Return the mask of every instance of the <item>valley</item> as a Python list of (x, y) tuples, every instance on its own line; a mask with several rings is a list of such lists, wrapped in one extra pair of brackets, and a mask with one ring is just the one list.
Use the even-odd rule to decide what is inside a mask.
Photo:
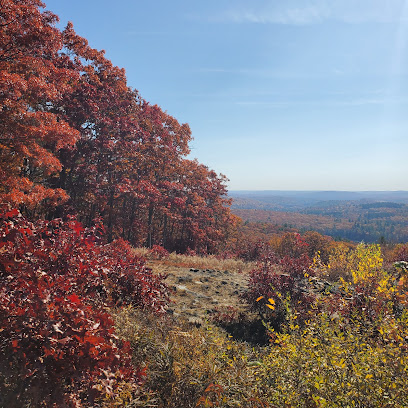
[(302, 232), (314, 230), (337, 239), (348, 240), (356, 242), (364, 241), (368, 243), (383, 242), (395, 243), (408, 241), (408, 192), (298, 192), (294, 191), (280, 192), (260, 192), (229, 192), (233, 200), (232, 212), (247, 222), (268, 223), (287, 228), (294, 228)]

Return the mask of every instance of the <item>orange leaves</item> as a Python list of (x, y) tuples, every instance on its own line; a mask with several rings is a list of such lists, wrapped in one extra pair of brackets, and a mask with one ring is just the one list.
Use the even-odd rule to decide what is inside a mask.
[[(266, 308), (267, 307), (272, 310), (275, 310), (275, 303), (276, 303), (274, 299), (273, 298), (269, 298), (268, 301), (269, 303), (266, 304)], [(254, 301), (258, 302), (263, 299), (264, 299), (264, 295), (260, 296)]]
[(0, 54), (0, 101), (7, 109), (0, 110), (0, 176), (3, 182), (0, 188), (0, 202), (16, 205), (24, 204), (27, 209), (41, 216), (52, 214), (53, 208), (60, 205), (71, 195), (70, 205), (80, 216), (90, 220), (102, 215), (108, 230), (108, 240), (119, 235), (133, 243), (163, 244), (167, 249), (184, 251), (189, 248), (203, 252), (215, 252), (232, 219), (228, 209), (230, 202), (226, 197), (226, 179), (195, 161), (186, 160), (192, 133), (187, 124), (181, 124), (158, 106), (149, 104), (127, 86), (124, 70), (114, 66), (102, 52), (91, 48), (87, 40), (77, 35), (71, 23), (62, 33), (53, 26), (57, 17), (40, 11), (41, 3), (33, 0), (9, 0), (1, 16), (7, 23), (0, 32), (0, 46), (14, 45), (13, 58)]
[(21, 98), (28, 87), (27, 82), (19, 74), (5, 71), (6, 70), (0, 70), (0, 87), (4, 89), (4, 93), (7, 89), (7, 97), (2, 100), (3, 106), (8, 109), (13, 107), (13, 104)]
[(273, 298), (269, 298), (269, 300), (268, 298), (269, 304), (266, 304), (267, 307), (272, 310), (275, 310), (275, 300)]
[(24, 204), (29, 208), (33, 208), (44, 200), (48, 200), (48, 205), (53, 206), (65, 202), (68, 197), (65, 191), (61, 189), (48, 189), (40, 185), (35, 185), (26, 178), (23, 178), (18, 180), (12, 179), (7, 180), (10, 186), (14, 186), (8, 194), (0, 195), (1, 198), (13, 206), (19, 206), (20, 204)]
[(85, 336), (83, 340), (83, 341), (92, 345), (93, 346), (95, 346), (100, 345), (105, 343), (105, 339), (101, 338), (103, 337), (95, 336)]
[[(0, 129), (2, 149), (0, 155), (0, 172), (3, 184), (0, 190), (0, 202), (23, 203), (31, 209), (52, 196), (61, 198), (51, 201), (48, 205), (65, 199), (64, 194), (52, 192), (47, 178), (62, 170), (61, 164), (55, 153), (62, 148), (72, 147), (78, 139), (80, 133), (71, 127), (54, 113), (58, 108), (58, 101), (61, 97), (61, 92), (68, 92), (72, 83), (74, 69), (66, 69), (61, 61), (65, 58), (58, 54), (62, 47), (62, 37), (60, 31), (53, 26), (58, 17), (48, 12), (41, 12), (42, 3), (34, 0), (14, 1), (3, 1), (1, 6), (0, 57), (0, 103), (3, 108), (0, 112)], [(30, 185), (25, 186), (25, 178)]]
[(204, 395), (200, 397), (196, 404), (196, 407), (217, 407), (221, 406), (221, 403), (226, 401), (222, 399), (224, 390), (222, 386), (218, 384), (210, 383), (204, 391)]

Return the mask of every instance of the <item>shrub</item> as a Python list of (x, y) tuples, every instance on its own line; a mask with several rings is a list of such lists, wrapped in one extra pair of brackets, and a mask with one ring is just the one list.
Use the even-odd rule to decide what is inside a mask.
[(311, 270), (312, 263), (307, 255), (302, 255), (298, 258), (291, 258), (287, 256), (280, 259), (271, 253), (263, 259), (250, 273), (248, 285), (248, 290), (243, 294), (243, 298), (248, 304), (251, 310), (258, 312), (264, 320), (269, 322), (276, 330), (280, 330), (281, 325), (284, 323), (289, 313), (297, 313), (302, 321), (307, 318), (309, 309), (315, 298), (314, 294), (305, 287), (309, 282), (307, 277), (314, 272)]
[(278, 242), (275, 242), (275, 246), (274, 250), (276, 251), (279, 256), (284, 257), (297, 258), (308, 253), (309, 245), (305, 240), (299, 233), (287, 232), (281, 238)]
[(393, 250), (390, 257), (392, 262), (403, 261), (408, 261), (408, 243), (404, 244), (398, 244)]
[[(335, 293), (317, 297), (308, 319), (299, 324), (299, 315), (295, 305), (290, 304), (290, 299), (286, 300), (288, 312), (280, 330), (270, 329), (271, 342), (268, 355), (262, 358), (256, 376), (258, 390), (263, 390), (266, 401), (273, 406), (320, 407), (407, 407), (408, 383), (408, 327), (407, 298), (408, 276), (402, 271), (397, 279), (383, 268), (382, 254), (378, 245), (360, 245), (353, 251), (344, 253), (338, 264), (342, 263), (351, 281), (341, 278)], [(258, 307), (277, 307), (272, 297)]]
[(403, 276), (396, 284), (398, 280), (391, 270), (388, 271), (383, 268), (383, 259), (380, 246), (373, 244), (369, 245), (363, 244), (359, 244), (356, 249), (348, 252), (339, 252), (337, 258), (332, 257), (327, 267), (331, 271), (333, 265), (342, 265), (344, 272), (340, 276), (339, 290), (343, 295), (337, 297), (336, 301), (330, 300), (332, 310), (336, 309), (346, 317), (350, 317), (357, 312), (356, 318), (367, 321), (372, 325), (378, 320), (393, 314), (400, 309), (400, 305), (403, 304), (405, 297), (403, 292), (406, 287), (406, 283)]
[(61, 220), (29, 222), (15, 210), (0, 216), (0, 405), (12, 407), (33, 406), (73, 406), (92, 405), (100, 396), (112, 394), (117, 384), (126, 382), (132, 390), (140, 376), (132, 368), (128, 343), (118, 340), (114, 332), (113, 322), (106, 310), (107, 306), (131, 303), (138, 307), (159, 311), (163, 310), (167, 297), (166, 288), (159, 277), (153, 276), (138, 258), (131, 255), (130, 249), (122, 240), (105, 246), (101, 240), (102, 231), (98, 228), (84, 229), (74, 218), (65, 222)]
[(196, 251), (192, 249), (189, 247), (188, 247), (185, 252), (184, 255), (192, 257), (194, 256), (198, 256), (197, 255)]
[(263, 407), (255, 401), (262, 397), (254, 391), (256, 380), (253, 367), (258, 364), (258, 353), (244, 343), (235, 343), (221, 330), (209, 325), (198, 328), (184, 325), (165, 318), (158, 319), (150, 314), (140, 312), (131, 308), (125, 308), (115, 316), (119, 335), (130, 342), (135, 361), (143, 361), (146, 369), (146, 387), (150, 390), (148, 406), (163, 408), (185, 408), (210, 406), (228, 408), (237, 407)]
[(376, 339), (371, 338), (366, 329), (368, 323), (360, 320), (345, 319), (322, 312), (315, 320), (310, 322), (302, 329), (293, 320), (287, 333), (272, 333), (274, 341), (271, 345), (269, 355), (264, 358), (259, 368), (257, 386), (267, 392), (265, 397), (270, 404), (278, 406), (318, 407), (406, 407), (408, 403), (408, 349), (406, 341), (402, 340), (407, 334), (407, 316), (397, 320), (383, 320), (381, 331)]
[(234, 323), (238, 323), (242, 318), (242, 313), (236, 307), (230, 306), (225, 306), (223, 307), (216, 307), (213, 314), (211, 316), (211, 321), (218, 325), (222, 327)]
[(252, 241), (248, 240), (242, 244), (240, 249), (238, 250), (236, 255), (240, 259), (247, 262), (258, 261), (260, 260), (269, 253), (271, 249), (269, 244), (261, 240)]
[(352, 278), (351, 273), (349, 258), (351, 251), (350, 247), (343, 243), (337, 243), (330, 253), (326, 271), (328, 279), (332, 281), (336, 281), (341, 277), (344, 279), (349, 280)]
[(153, 245), (153, 246), (150, 251), (151, 257), (154, 259), (158, 260), (168, 258), (169, 254), (169, 252), (163, 247), (159, 245)]

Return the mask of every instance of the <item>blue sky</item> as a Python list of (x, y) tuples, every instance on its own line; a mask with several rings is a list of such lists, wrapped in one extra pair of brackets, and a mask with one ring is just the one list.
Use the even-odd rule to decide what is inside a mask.
[(46, 7), (60, 16), (62, 26), (72, 20), (77, 33), (88, 39), (93, 48), (105, 49), (107, 57), (116, 65), (126, 69), (129, 86), (138, 90), (146, 100), (161, 107), (181, 122), (189, 122), (194, 139), (191, 145), (191, 156), (228, 177), (230, 190), (408, 190), (408, 0), (208, 0), (204, 1), (180, 0), (119, 0), (115, 2), (102, 0), (47, 0)]

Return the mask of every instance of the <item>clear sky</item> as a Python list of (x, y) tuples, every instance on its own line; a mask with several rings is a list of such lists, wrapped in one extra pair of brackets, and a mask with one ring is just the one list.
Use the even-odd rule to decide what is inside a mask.
[(62, 27), (71, 20), (78, 34), (88, 39), (92, 47), (106, 50), (106, 55), (116, 65), (126, 69), (129, 86), (138, 90), (143, 98), (161, 107), (181, 122), (189, 123), (194, 137), (191, 156), (228, 177), (230, 190), (408, 190), (408, 0), (129, 0), (45, 0), (48, 9), (60, 16)]

